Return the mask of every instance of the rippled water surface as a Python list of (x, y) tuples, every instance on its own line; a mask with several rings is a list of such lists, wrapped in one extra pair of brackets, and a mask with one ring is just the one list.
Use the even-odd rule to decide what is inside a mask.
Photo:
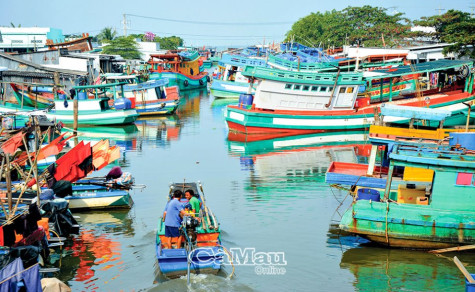
[[(137, 184), (147, 185), (145, 189), (133, 191), (135, 204), (131, 210), (105, 211), (75, 213), (82, 227), (81, 234), (64, 248), (59, 277), (75, 291), (181, 291), (187, 289), (185, 278), (156, 282), (155, 235), (158, 221), (166, 202), (170, 182), (202, 181), (208, 205), (213, 210), (221, 224), (223, 245), (229, 248), (253, 248), (258, 252), (283, 252), (285, 256), (285, 273), (281, 275), (259, 275), (255, 266), (236, 266), (234, 278), (226, 279), (233, 269), (227, 265), (219, 276), (201, 275), (193, 276), (190, 291), (350, 291), (355, 290), (464, 291), (463, 277), (451, 260), (450, 255), (439, 257), (423, 252), (380, 248), (366, 244), (364, 240), (340, 232), (337, 227), (340, 217), (350, 204), (345, 191), (330, 189), (324, 182), (325, 172), (331, 161), (365, 162), (370, 153), (363, 133), (346, 133), (348, 141), (339, 143), (326, 142), (326, 138), (309, 136), (248, 143), (228, 141), (223, 114), (228, 101), (216, 100), (205, 91), (183, 92), (184, 99), (176, 115), (137, 121), (136, 125), (121, 129), (99, 128), (84, 130), (89, 140), (108, 138), (122, 149), (122, 156), (118, 164), (135, 176)], [(458, 255), (468, 265), (468, 269), (475, 272), (475, 257), (469, 252)]]

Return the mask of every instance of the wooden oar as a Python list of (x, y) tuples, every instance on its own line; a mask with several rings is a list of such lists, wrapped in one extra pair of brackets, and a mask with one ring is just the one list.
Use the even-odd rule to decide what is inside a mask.
[(454, 262), (462, 273), (463, 273), (465, 277), (468, 281), (471, 284), (475, 284), (475, 281), (472, 276), (466, 269), (464, 266), (456, 256), (454, 256)]

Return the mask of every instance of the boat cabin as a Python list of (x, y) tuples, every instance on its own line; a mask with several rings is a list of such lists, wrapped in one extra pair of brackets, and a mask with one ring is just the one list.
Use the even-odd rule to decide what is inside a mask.
[(170, 51), (164, 54), (154, 54), (150, 55), (150, 59), (148, 63), (151, 65), (150, 71), (159, 73), (164, 72), (171, 72), (180, 73), (187, 76), (195, 76), (199, 75), (202, 70), (202, 62), (199, 55), (197, 51)]

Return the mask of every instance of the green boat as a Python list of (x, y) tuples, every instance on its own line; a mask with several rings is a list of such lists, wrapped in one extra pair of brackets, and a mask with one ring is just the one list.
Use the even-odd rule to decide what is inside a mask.
[[(360, 189), (350, 209), (343, 216), (339, 226), (342, 230), (357, 234), (375, 242), (388, 246), (395, 247), (429, 249), (471, 244), (475, 244), (475, 211), (472, 203), (475, 198), (474, 177), (475, 171), (475, 155), (469, 150), (447, 146), (439, 146), (435, 147), (428, 144), (411, 145), (407, 144), (396, 144), (389, 156), (390, 162), (387, 175), (383, 172), (378, 176), (387, 177), (382, 197), (377, 189)], [(391, 192), (391, 185), (393, 180), (402, 178), (402, 183), (407, 180), (408, 184), (400, 183), (396, 192)]]

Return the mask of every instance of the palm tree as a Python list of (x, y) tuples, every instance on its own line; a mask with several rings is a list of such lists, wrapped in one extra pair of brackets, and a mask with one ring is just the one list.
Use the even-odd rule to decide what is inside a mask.
[(97, 36), (97, 40), (102, 43), (105, 42), (111, 41), (112, 40), (116, 37), (117, 33), (114, 28), (110, 27), (105, 27), (105, 28), (101, 30), (101, 31)]

